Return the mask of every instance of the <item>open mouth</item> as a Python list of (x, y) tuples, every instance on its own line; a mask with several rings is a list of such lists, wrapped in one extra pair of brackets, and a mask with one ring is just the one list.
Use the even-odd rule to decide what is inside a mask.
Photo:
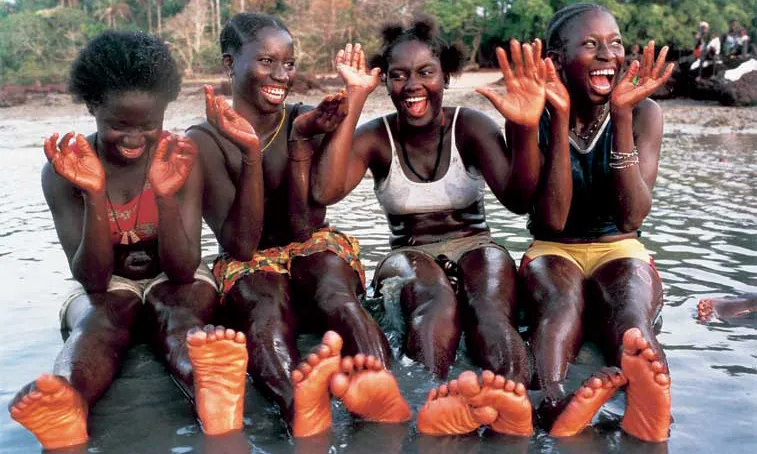
[(615, 69), (601, 69), (597, 70), (589, 71), (589, 80), (592, 90), (601, 95), (608, 95), (612, 89), (612, 83), (616, 73)]
[(284, 100), (287, 94), (287, 90), (283, 88), (275, 86), (264, 86), (260, 89), (263, 95), (270, 103), (277, 104), (281, 104)]
[(423, 96), (417, 97), (406, 98), (403, 103), (408, 112), (410, 116), (416, 117), (420, 117), (424, 115), (428, 107), (428, 102), (427, 97)]
[(139, 157), (143, 154), (145, 150), (145, 145), (135, 148), (131, 148), (120, 146), (117, 147), (120, 154), (126, 158), (131, 159), (135, 159)]

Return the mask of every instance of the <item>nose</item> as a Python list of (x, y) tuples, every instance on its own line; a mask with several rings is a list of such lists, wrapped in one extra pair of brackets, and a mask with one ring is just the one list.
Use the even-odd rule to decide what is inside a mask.
[(285, 82), (289, 80), (289, 75), (284, 66), (284, 64), (279, 63), (273, 65), (273, 68), (271, 74), (272, 79), (281, 82)]
[(410, 91), (421, 86), (420, 78), (415, 74), (411, 73), (410, 75), (409, 73), (407, 80), (405, 84), (405, 90)]
[(128, 148), (137, 148), (143, 146), (146, 142), (144, 134), (139, 131), (135, 129), (132, 129), (126, 133), (122, 141), (123, 145)]
[(608, 61), (614, 58), (615, 56), (614, 52), (610, 48), (610, 46), (606, 43), (600, 43), (597, 54), (597, 58), (601, 60)]

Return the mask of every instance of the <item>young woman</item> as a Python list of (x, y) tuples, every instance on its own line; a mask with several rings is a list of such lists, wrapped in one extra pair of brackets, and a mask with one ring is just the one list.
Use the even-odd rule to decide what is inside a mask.
[[(374, 59), (375, 69), (369, 73), (361, 50), (349, 46), (337, 56), (338, 67), (348, 81), (349, 114), (331, 142), (339, 151), (330, 155), (330, 175), (344, 175), (343, 179), (333, 178), (325, 192), (332, 201), (349, 193), (370, 169), (375, 180), (375, 193), (390, 223), (392, 252), (376, 267), (375, 286), (378, 291), (390, 279), (400, 279), (400, 304), (408, 325), (404, 352), (444, 378), (453, 362), (462, 331), (466, 332), (467, 350), (477, 364), (496, 373), (485, 373), (487, 392), (476, 391), (476, 405), (463, 398), (441, 399), (451, 387), (457, 394), (458, 379), (439, 390), (419, 414), (418, 430), (428, 434), (457, 434), (475, 431), (484, 421), (471, 416), (470, 406), (493, 405), (494, 419), (484, 422), (500, 432), (518, 435), (532, 434), (531, 409), (524, 387), (531, 375), (525, 346), (515, 326), (515, 265), (507, 250), (492, 239), (485, 218), (483, 198), (486, 183), (505, 206), (522, 213), (530, 205), (538, 180), (537, 126), (544, 104), (544, 69), (537, 67), (532, 46), (512, 43), (514, 69), (510, 70), (504, 50), (498, 53), (508, 92), (504, 97), (491, 90), (481, 89), (507, 120), (507, 141), (500, 126), (478, 110), (443, 106), (444, 90), (451, 76), (461, 71), (464, 58), (460, 49), (443, 42), (432, 19), (419, 18), (407, 29), (397, 25), (384, 28), (382, 52)], [(368, 122), (350, 136), (367, 96), (379, 84), (379, 70), (384, 73), (386, 86), (397, 112)], [(470, 373), (464, 376), (466, 385), (479, 386), (478, 378)], [(541, 104), (531, 102), (531, 98), (541, 99)]]
[[(191, 127), (189, 135), (198, 143), (205, 176), (204, 217), (220, 242), (222, 253), (214, 265), (214, 273), (222, 293), (221, 318), (247, 335), (250, 358), (248, 371), (259, 388), (276, 402), (296, 437), (310, 436), (328, 429), (331, 423), (329, 386), (352, 413), (373, 421), (398, 422), (410, 419), (410, 412), (391, 374), (383, 367), (392, 360), (386, 339), (377, 324), (360, 305), (359, 296), (364, 290), (364, 276), (356, 240), (328, 226), (325, 219), (326, 207), (319, 190), (332, 175), (319, 172), (319, 163), (328, 153), (328, 137), (321, 142), (322, 134), (333, 131), (345, 116), (346, 101), (343, 93), (328, 97), (315, 109), (285, 102), (296, 75), (293, 40), (285, 26), (273, 17), (260, 14), (241, 13), (234, 16), (223, 29), (220, 38), (224, 64), (231, 80), (233, 108), (207, 88), (207, 123)], [(295, 371), (299, 356), (295, 343), (299, 319), (304, 328), (326, 333), (321, 346)], [(342, 344), (349, 357), (341, 358)]]
[(179, 94), (180, 78), (168, 48), (158, 38), (138, 32), (107, 32), (92, 40), (72, 65), (70, 89), (75, 98), (84, 102), (96, 121), (97, 131), (87, 137), (68, 133), (57, 143), (57, 133), (45, 141), (44, 149), (49, 162), (42, 171), (42, 186), (60, 241), (79, 288), (67, 298), (60, 312), (61, 326), (70, 333), (50, 375), (43, 375), (18, 393), (10, 405), (11, 416), (35, 434), (46, 450), (86, 443), (88, 410), (111, 385), (136, 331), (145, 329), (172, 372), (197, 396), (197, 408), (206, 433), (217, 434), (240, 429), (246, 359), (244, 334), (211, 326), (188, 333), (188, 329), (210, 322), (216, 303), (216, 287), (211, 272), (200, 260), (202, 173), (194, 164), (196, 149), (192, 141), (163, 132), (165, 107)]
[[(557, 12), (548, 25), (545, 42), (547, 56), (552, 60), (560, 78), (545, 86), (549, 105), (541, 119), (539, 139), (542, 158), (540, 187), (531, 209), (529, 227), (534, 238), (521, 263), (519, 275), (530, 328), (530, 342), (540, 383), (546, 396), (538, 412), (553, 435), (566, 436), (579, 432), (616, 389), (627, 382), (627, 406), (622, 424), (625, 431), (648, 442), (667, 440), (670, 422), (670, 380), (664, 354), (654, 332), (654, 323), (662, 307), (662, 284), (649, 255), (638, 239), (641, 224), (651, 208), (663, 130), (661, 107), (648, 98), (671, 74), (672, 64), (663, 70), (667, 48), (663, 48), (655, 63), (653, 41), (645, 47), (641, 61), (633, 61), (623, 76), (624, 48), (616, 20), (606, 8), (591, 4), (573, 4)], [(574, 360), (585, 336), (599, 344), (609, 365), (621, 367), (604, 370), (586, 382), (572, 398), (565, 398), (561, 385), (569, 362)]]

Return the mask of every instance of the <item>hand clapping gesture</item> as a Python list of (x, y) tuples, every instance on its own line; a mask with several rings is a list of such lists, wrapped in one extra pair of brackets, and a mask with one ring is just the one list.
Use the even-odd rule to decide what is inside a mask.
[(537, 39), (534, 46), (527, 43), (522, 45), (516, 40), (511, 40), (510, 47), (513, 67), (511, 68), (507, 55), (501, 47), (496, 49), (497, 59), (505, 81), (506, 94), (502, 95), (487, 87), (480, 87), (475, 90), (486, 97), (507, 120), (522, 126), (533, 127), (537, 126), (545, 104), (546, 90), (546, 65), (540, 60), (541, 42)]
[[(655, 63), (654, 58), (654, 41), (649, 41), (643, 52), (641, 62), (633, 60), (626, 73), (613, 90), (611, 97), (611, 106), (613, 111), (632, 108), (657, 90), (671, 76), (674, 66), (672, 62), (665, 67), (665, 71), (661, 74), (668, 50), (667, 46), (663, 47)], [(634, 85), (633, 80), (638, 74), (638, 83)]]
[(158, 197), (169, 197), (175, 194), (185, 183), (194, 165), (197, 152), (197, 147), (191, 139), (173, 135), (169, 137), (162, 137), (158, 143), (150, 167), (148, 177), (153, 190)]
[(378, 85), (380, 81), (380, 68), (374, 68), (369, 71), (366, 62), (365, 55), (359, 43), (353, 45), (348, 43), (343, 50), (339, 50), (335, 59), (335, 66), (340, 76), (347, 86), (348, 91), (361, 90), (367, 94), (372, 92)]
[(75, 136), (73, 132), (69, 132), (57, 143), (59, 135), (56, 133), (44, 141), (44, 151), (47, 158), (58, 174), (89, 195), (100, 193), (105, 190), (105, 171), (99, 159), (83, 135), (77, 134), (75, 139), (78, 150), (75, 152), (70, 146), (71, 137)]
[(258, 158), (255, 155), (260, 153), (260, 142), (259, 138), (251, 124), (235, 111), (226, 101), (224, 97), (215, 95), (212, 87), (208, 85), (204, 85), (207, 121), (212, 125), (217, 128), (220, 133), (242, 150), (250, 158)]

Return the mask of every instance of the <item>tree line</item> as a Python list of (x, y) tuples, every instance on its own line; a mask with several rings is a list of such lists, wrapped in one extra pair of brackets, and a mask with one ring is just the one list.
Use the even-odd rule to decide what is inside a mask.
[[(556, 10), (575, 1), (553, 0), (0, 0), (0, 83), (65, 82), (71, 61), (90, 38), (107, 29), (142, 30), (163, 36), (186, 75), (221, 72), (218, 38), (223, 25), (232, 15), (240, 11), (265, 12), (282, 18), (294, 36), (299, 70), (308, 71), (330, 71), (335, 51), (347, 41), (359, 41), (371, 52), (379, 47), (379, 30), (384, 22), (407, 19), (418, 13), (426, 13), (436, 18), (446, 38), (461, 42), (467, 47), (471, 64), (489, 65), (493, 63), (494, 48), (512, 38), (524, 40), (542, 36), (549, 19)], [(757, 27), (757, 0), (597, 0), (616, 14), (627, 46), (653, 39), (661, 45), (666, 43), (679, 53), (689, 52), (694, 43), (693, 36), (700, 21), (709, 21), (711, 31), (726, 33), (729, 20), (735, 20), (753, 32)]]

